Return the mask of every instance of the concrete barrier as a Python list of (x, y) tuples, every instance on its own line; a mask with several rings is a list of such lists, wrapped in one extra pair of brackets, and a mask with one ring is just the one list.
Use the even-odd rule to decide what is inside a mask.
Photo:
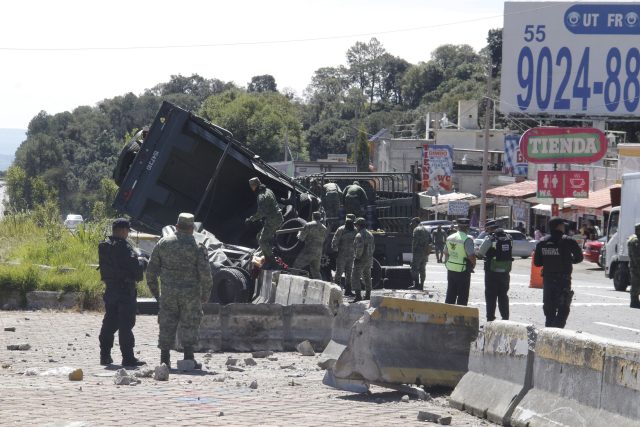
[(259, 291), (255, 298), (252, 302), (255, 304), (259, 304), (274, 303), (276, 294), (276, 288), (279, 275), (279, 272), (270, 270), (265, 270), (261, 272), (260, 281), (260, 286)]
[(532, 325), (506, 321), (496, 321), (487, 323), (472, 346), (469, 361), (469, 370), (460, 381), (450, 397), (451, 406), (460, 410), (465, 410), (474, 415), (502, 425), (507, 425), (516, 406), (532, 387), (534, 354), (537, 332)]
[(16, 310), (22, 308), (24, 303), (22, 295), (19, 291), (0, 291), (0, 309), (5, 310)]
[(54, 291), (34, 291), (26, 293), (26, 308), (31, 310), (44, 309), (53, 309), (60, 310), (77, 308), (81, 308), (83, 303), (83, 294), (79, 292), (71, 292), (65, 293)]
[(363, 380), (369, 383), (406, 384), (413, 384), (454, 387), (467, 371), (471, 341), (477, 338), (479, 322), (477, 309), (473, 308), (436, 303), (383, 297), (374, 297), (371, 301), (371, 306), (352, 328), (347, 347), (340, 356), (331, 370), (331, 374), (337, 379), (350, 380)]
[(640, 380), (638, 375), (640, 371), (640, 343), (613, 342), (608, 344), (605, 351), (604, 372), (600, 405), (602, 411), (601, 418), (607, 418), (608, 426), (636, 426), (640, 424)]
[(222, 320), (221, 324), (222, 334), (222, 351), (252, 351), (267, 350), (280, 351), (284, 350), (284, 326), (282, 305), (277, 304), (229, 304), (222, 307)]
[(565, 330), (550, 328), (539, 331), (535, 351), (533, 387), (517, 406), (511, 418), (511, 425), (519, 427), (528, 427), (557, 425), (568, 426), (597, 426), (610, 424), (602, 417), (599, 409), (603, 380), (606, 340), (592, 335)]
[(319, 365), (325, 369), (332, 367), (345, 349), (348, 343), (352, 327), (362, 316), (370, 303), (363, 301), (363, 302), (348, 304), (341, 304), (336, 315), (332, 320), (331, 335), (331, 339), (322, 353), (320, 357)]
[(343, 300), (342, 289), (338, 286), (331, 283), (318, 280), (309, 279), (305, 277), (282, 274), (280, 274), (276, 288), (274, 302), (283, 305), (306, 304), (321, 304), (330, 307), (335, 314)]
[(306, 340), (310, 341), (314, 349), (318, 352), (322, 351), (327, 345), (331, 339), (332, 327), (334, 316), (329, 307), (322, 305), (291, 305), (283, 307), (284, 331), (284, 348), (288, 350), (294, 350), (299, 343)]
[(203, 305), (203, 317), (201, 323), (199, 341), (198, 343), (199, 351), (213, 351), (217, 352), (222, 350), (222, 320), (221, 315), (222, 307), (220, 304), (208, 303)]

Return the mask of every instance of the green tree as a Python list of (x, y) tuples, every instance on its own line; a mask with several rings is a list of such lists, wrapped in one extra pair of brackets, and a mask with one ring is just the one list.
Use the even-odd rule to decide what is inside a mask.
[(444, 81), (444, 72), (437, 63), (431, 61), (427, 63), (422, 62), (416, 65), (412, 65), (404, 74), (402, 79), (401, 88), (404, 104), (414, 109), (419, 106), (425, 95), (436, 90), (440, 84)]
[(487, 40), (487, 45), (488, 53), (492, 63), (493, 67), (493, 77), (495, 77), (500, 73), (502, 62), (502, 28), (496, 29), (490, 29), (488, 33)]
[(271, 75), (265, 74), (267, 75), (253, 76), (247, 88), (248, 92), (256, 92), (260, 93), (265, 92), (277, 92), (277, 85), (274, 77)]
[(236, 139), (244, 143), (253, 151), (260, 155), (264, 160), (271, 161), (283, 159), (285, 137), (289, 142), (291, 151), (299, 158), (305, 158), (307, 153), (302, 136), (302, 129), (297, 105), (285, 96), (276, 92), (248, 93), (241, 90), (231, 90), (211, 97), (207, 99), (200, 110), (200, 114), (207, 119), (231, 131)]
[(366, 130), (364, 126), (360, 126), (357, 136), (356, 141), (356, 160), (357, 170), (360, 172), (368, 172), (370, 163), (368, 138)]

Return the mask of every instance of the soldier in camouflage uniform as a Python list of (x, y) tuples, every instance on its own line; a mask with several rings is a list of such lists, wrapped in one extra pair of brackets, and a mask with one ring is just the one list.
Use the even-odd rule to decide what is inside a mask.
[(628, 243), (629, 266), (631, 290), (630, 291), (631, 299), (630, 308), (640, 308), (640, 223), (635, 225), (635, 233), (629, 238)]
[(341, 191), (338, 185), (334, 182), (328, 182), (330, 183), (324, 184), (324, 188), (322, 200), (322, 204), (326, 212), (327, 218), (334, 220), (338, 218), (339, 214), (341, 194)]
[(354, 181), (352, 185), (347, 186), (344, 190), (343, 194), (344, 202), (344, 206), (347, 214), (353, 214), (357, 216), (363, 216), (363, 207), (366, 207), (368, 200), (366, 193), (360, 185), (358, 181)]
[(252, 190), (257, 193), (257, 210), (255, 214), (245, 220), (246, 224), (257, 221), (263, 220), (263, 227), (257, 237), (260, 249), (265, 258), (266, 262), (264, 266), (265, 269), (274, 268), (277, 264), (273, 255), (272, 244), (276, 232), (283, 223), (283, 217), (278, 205), (277, 200), (273, 192), (260, 182), (259, 178), (255, 177), (248, 180)]
[(320, 268), (324, 242), (327, 234), (327, 228), (322, 224), (321, 220), (322, 216), (320, 212), (313, 212), (312, 216), (314, 220), (305, 224), (304, 228), (298, 234), (298, 239), (305, 243), (303, 250), (298, 255), (294, 263), (293, 268), (298, 269), (303, 269), (307, 266), (309, 266), (310, 277), (314, 279), (321, 279)]
[(336, 270), (334, 282), (339, 285), (343, 274), (345, 274), (345, 296), (353, 296), (351, 285), (351, 279), (353, 266), (354, 248), (354, 241), (356, 233), (354, 221), (356, 215), (348, 214), (344, 225), (340, 226), (335, 233), (331, 245), (333, 251), (337, 251), (336, 264)]
[(355, 224), (357, 229), (357, 233), (354, 239), (354, 258), (352, 274), (352, 287), (354, 288), (356, 296), (354, 302), (362, 301), (361, 288), (361, 280), (364, 281), (366, 293), (364, 299), (369, 300), (371, 295), (372, 285), (371, 272), (373, 263), (374, 245), (374, 238), (372, 234), (366, 227), (366, 220), (361, 217), (356, 220)]
[(411, 224), (414, 228), (412, 238), (412, 253), (411, 272), (413, 284), (409, 289), (423, 289), (426, 273), (426, 266), (430, 249), (431, 241), (431, 236), (424, 226), (420, 225), (420, 219), (416, 217), (412, 219)]
[[(194, 348), (198, 341), (200, 322), (203, 314), (201, 305), (208, 301), (213, 283), (206, 248), (197, 244), (193, 235), (194, 227), (194, 215), (181, 212), (176, 225), (176, 234), (162, 238), (153, 250), (147, 271), (147, 283), (150, 290), (159, 302), (159, 347), (161, 351), (161, 362), (170, 367), (170, 349), (175, 341), (177, 328), (180, 327), (180, 333), (185, 360), (193, 360), (197, 370), (202, 367), (194, 360)], [(158, 278), (160, 278), (160, 293), (158, 286)]]

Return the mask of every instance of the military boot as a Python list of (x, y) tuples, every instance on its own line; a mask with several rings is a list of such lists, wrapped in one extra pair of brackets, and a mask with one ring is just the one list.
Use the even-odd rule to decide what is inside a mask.
[(369, 290), (367, 290), (365, 294), (364, 300), (370, 300), (371, 296), (371, 291)]
[(632, 308), (640, 308), (640, 297), (637, 295), (631, 295), (631, 299), (630, 306)]
[(113, 364), (113, 360), (110, 354), (110, 351), (102, 350), (101, 349), (100, 356), (100, 365), (105, 366), (107, 366)]
[(202, 369), (202, 365), (195, 360), (193, 348), (189, 347), (185, 347), (184, 350), (184, 360), (190, 360), (194, 362), (194, 369), (198, 369), (198, 370)]
[(122, 366), (127, 367), (137, 367), (142, 366), (147, 364), (143, 361), (136, 358), (133, 353), (133, 349), (129, 350), (123, 351)]
[(165, 350), (161, 349), (160, 364), (164, 364), (168, 367), (170, 367), (170, 350)]
[(355, 303), (361, 301), (362, 301), (362, 297), (361, 292), (362, 291), (359, 290), (355, 291), (355, 299), (351, 302)]

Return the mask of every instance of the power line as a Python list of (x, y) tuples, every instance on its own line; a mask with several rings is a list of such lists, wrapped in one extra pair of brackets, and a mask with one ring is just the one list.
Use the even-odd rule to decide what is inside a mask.
[(445, 23), (399, 29), (372, 32), (337, 35), (331, 35), (316, 37), (278, 40), (258, 40), (242, 42), (211, 43), (201, 44), (157, 45), (123, 46), (87, 47), (56, 47), (52, 48), (38, 47), (22, 47), (0, 46), (0, 51), (31, 52), (90, 51), (115, 51), (138, 50), (175, 49), (230, 47), (251, 46), (285, 44), (313, 42), (345, 39), (411, 32), (465, 24), (514, 15), (533, 13), (545, 9), (562, 6), (562, 4), (551, 4), (511, 13), (483, 17)]

